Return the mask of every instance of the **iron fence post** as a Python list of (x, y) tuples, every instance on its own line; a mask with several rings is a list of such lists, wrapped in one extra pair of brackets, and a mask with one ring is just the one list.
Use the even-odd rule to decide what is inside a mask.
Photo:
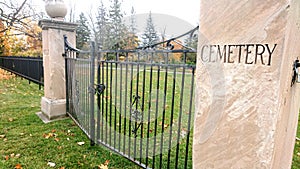
[(94, 110), (94, 97), (95, 91), (94, 87), (95, 73), (95, 42), (92, 41), (90, 44), (90, 56), (91, 61), (90, 78), (90, 134), (91, 146), (94, 146), (95, 144), (95, 127)]

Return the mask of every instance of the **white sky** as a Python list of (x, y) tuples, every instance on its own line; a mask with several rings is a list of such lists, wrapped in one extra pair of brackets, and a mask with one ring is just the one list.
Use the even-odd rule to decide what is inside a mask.
[[(131, 7), (133, 6), (137, 14), (144, 13), (149, 13), (150, 11), (153, 13), (158, 13), (172, 15), (187, 21), (191, 24), (195, 26), (199, 23), (200, 8), (200, 2), (197, 0), (122, 0), (122, 8), (124, 12), (128, 15), (130, 15)], [(87, 13), (92, 9), (92, 11), (96, 11), (96, 8), (100, 5), (100, 0), (64, 0), (68, 4), (74, 3), (76, 7), (76, 11), (78, 14), (82, 12)], [(32, 0), (32, 2), (39, 6), (43, 8), (43, 4), (44, 4), (43, 0)], [(110, 4), (110, 0), (103, 0), (104, 5), (108, 8)]]

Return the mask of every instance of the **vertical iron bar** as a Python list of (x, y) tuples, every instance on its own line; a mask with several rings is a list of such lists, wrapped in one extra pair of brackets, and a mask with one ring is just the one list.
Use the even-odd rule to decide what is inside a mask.
[[(101, 116), (100, 112), (101, 106), (100, 107), (101, 102), (100, 101), (100, 96), (101, 98), (99, 91), (97, 93), (97, 129), (96, 134), (97, 132), (97, 136), (96, 143), (100, 138), (100, 127), (101, 121), (100, 123)], [(100, 85), (100, 77), (101, 71), (99, 61), (97, 58), (97, 85)]]
[(187, 167), (189, 152), (189, 146), (190, 132), (191, 128), (190, 130), (192, 112), (193, 102), (194, 99), (193, 98), (194, 81), (194, 76), (195, 70), (193, 66), (192, 68), (192, 72), (191, 79), (192, 77), (191, 85), (190, 100), (189, 110), (188, 125), (188, 130), (186, 144), (186, 148), (185, 159), (184, 168), (186, 169)]
[(166, 66), (165, 74), (165, 78), (164, 81), (165, 79), (164, 89), (164, 93), (163, 108), (162, 126), (161, 142), (160, 155), (160, 165), (159, 165), (161, 168), (162, 164), (162, 160), (163, 162), (162, 156), (163, 150), (163, 146), (164, 140), (163, 142), (164, 136), (165, 121), (166, 105), (166, 101), (167, 91), (168, 75), (168, 66)]
[[(65, 58), (64, 57), (65, 61), (65, 76), (66, 82), (65, 80), (66, 94), (66, 112), (69, 113), (69, 79), (68, 66), (68, 62), (67, 51), (65, 50), (64, 56)], [(66, 47), (64, 48), (66, 49)]]
[(180, 101), (180, 108), (179, 115), (178, 124), (178, 128), (177, 135), (178, 133), (177, 140), (176, 145), (177, 143), (176, 152), (176, 156), (175, 160), (176, 158), (175, 166), (178, 167), (178, 161), (179, 153), (179, 149), (180, 143), (179, 145), (181, 130), (181, 126), (182, 110), (183, 99), (184, 87), (185, 73), (185, 69), (187, 68), (183, 67), (182, 78), (181, 88)]
[[(102, 123), (101, 130), (101, 140), (103, 143), (104, 139), (104, 126), (105, 128), (104, 123), (104, 106), (105, 108), (104, 103), (104, 93), (103, 91), (101, 98), (101, 109), (102, 119), (101, 117), (102, 122), (101, 125)], [(101, 80), (102, 79), (101, 83), (105, 85), (106, 89), (107, 87), (107, 86), (104, 79), (105, 79), (105, 78), (104, 74), (105, 76), (104, 70), (105, 70), (104, 66), (105, 66), (104, 62), (101, 61), (102, 71), (102, 76)], [(105, 124), (107, 123), (105, 120)]]
[[(135, 104), (136, 111), (138, 111), (139, 97), (138, 99), (139, 95), (139, 74), (140, 76), (139, 71), (139, 62), (137, 65), (137, 70), (136, 77), (137, 75), (136, 88), (136, 95), (135, 93), (136, 100)], [(137, 130), (135, 131), (134, 144), (134, 160), (136, 156), (136, 147), (137, 149), (136, 143), (136, 139), (138, 131), (137, 128), (137, 120), (138, 116), (137, 118), (138, 115), (136, 114), (135, 125), (134, 130)], [(140, 59), (140, 53), (136, 54), (138, 55), (138, 63)]]
[(120, 86), (120, 100), (119, 104), (120, 102), (119, 109), (119, 139), (118, 137), (119, 141), (119, 145), (118, 150), (121, 151), (121, 135), (122, 119), (122, 95), (123, 77), (122, 79), (123, 75), (123, 65), (124, 64), (120, 63), (120, 81), (119, 86), (120, 84), (119, 88)]
[(153, 69), (153, 65), (151, 64), (150, 70), (150, 74), (149, 85), (150, 83), (149, 90), (149, 95), (148, 108), (148, 112), (147, 127), (147, 136), (146, 151), (146, 167), (148, 167), (148, 162), (149, 160), (148, 155), (149, 147), (150, 127), (150, 123), (151, 121), (150, 116), (151, 112), (151, 108), (152, 96), (151, 98), (152, 90), (152, 81)]
[(94, 138), (95, 140), (95, 127), (94, 110), (94, 93), (95, 93), (93, 89), (94, 89), (94, 84), (95, 68), (94, 69), (95, 63), (95, 43), (93, 42), (91, 42), (91, 65), (90, 70), (91, 68), (90, 77), (90, 110), (90, 124), (91, 134), (90, 132), (91, 138), (91, 145), (93, 146), (95, 143)]
[[(144, 133), (143, 131), (144, 129), (143, 125), (144, 123), (144, 110), (145, 94), (145, 88), (146, 72), (146, 66), (144, 63), (143, 76), (143, 82), (142, 97), (142, 103), (141, 110), (142, 114), (141, 121), (141, 128), (140, 143), (140, 160), (141, 158), (142, 160), (143, 146), (143, 142), (142, 142), (144, 135), (143, 137)], [(140, 161), (141, 164), (141, 160)]]
[(154, 144), (153, 153), (153, 164), (152, 168), (155, 168), (155, 158), (156, 146), (156, 142), (157, 128), (157, 124), (158, 118), (157, 120), (158, 115), (158, 111), (159, 99), (159, 90), (160, 84), (159, 86), (160, 82), (159, 84), (160, 80), (160, 65), (158, 65), (157, 79), (156, 94), (156, 103), (155, 118), (154, 137), (154, 141), (153, 146)]
[(129, 111), (130, 115), (129, 130), (129, 139), (128, 146), (129, 152), (128, 156), (130, 157), (131, 151), (131, 132), (132, 134), (131, 130), (132, 131), (131, 127), (132, 119), (132, 98), (133, 94), (132, 96), (133, 84), (133, 69), (134, 65), (132, 64), (131, 63), (131, 68), (130, 83), (130, 95), (129, 93), (130, 99), (130, 113)]
[(110, 102), (109, 107), (110, 107), (109, 116), (109, 130), (110, 128), (109, 132), (110, 130), (109, 134), (110, 132), (109, 137), (109, 145), (113, 145), (111, 144), (112, 142), (112, 100), (113, 102), (112, 95), (112, 90), (113, 88), (112, 83), (113, 79), (112, 81), (113, 75), (112, 77), (113, 73), (112, 74), (113, 69), (112, 64), (114, 63), (110, 62), (110, 89), (109, 104)]
[[(105, 112), (105, 117), (106, 115), (105, 120), (105, 125), (106, 123), (105, 132), (106, 136), (105, 139), (106, 141), (104, 142), (108, 143), (108, 96), (109, 98), (108, 94), (108, 90), (109, 92), (108, 88), (112, 87), (108, 85), (107, 86), (107, 87), (105, 99), (106, 100), (105, 107), (106, 107)], [(108, 68), (109, 66), (107, 60), (106, 59), (106, 82), (108, 84), (109, 84), (108, 77), (109, 77), (108, 74), (108, 70), (109, 72)], [(105, 55), (107, 55), (106, 58), (107, 59), (108, 55), (108, 53)]]
[(175, 98), (176, 82), (176, 67), (174, 67), (173, 78), (172, 91), (172, 95), (171, 112), (170, 125), (169, 140), (168, 155), (167, 164), (167, 168), (169, 169), (170, 167), (170, 163), (172, 162), (170, 162), (172, 143), (172, 132), (173, 122), (174, 114)]
[[(112, 147), (116, 148), (116, 135), (117, 125), (116, 127), (117, 123), (117, 100), (118, 94), (117, 89), (118, 75), (117, 70), (118, 72), (118, 63), (117, 61), (113, 62), (115, 63), (115, 86), (114, 84), (115, 91), (114, 95), (115, 99), (114, 102), (115, 100), (114, 113), (114, 146)], [(118, 60), (119, 54), (120, 53), (116, 53), (116, 60)]]
[(127, 91), (128, 85), (128, 53), (126, 53), (126, 59), (125, 64), (126, 68), (125, 73), (126, 74), (125, 79), (125, 98), (124, 103), (125, 101), (124, 106), (124, 130), (123, 151), (125, 154), (126, 150), (126, 129), (127, 113), (127, 96), (128, 98), (127, 94), (128, 95)]

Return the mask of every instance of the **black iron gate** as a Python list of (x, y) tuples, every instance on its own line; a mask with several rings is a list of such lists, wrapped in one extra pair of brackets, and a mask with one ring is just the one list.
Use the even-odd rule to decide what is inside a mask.
[(67, 103), (67, 111), (70, 116), (86, 134), (90, 139), (94, 143), (102, 145), (123, 156), (144, 168), (192, 168), (192, 131), (194, 112), (194, 87), (195, 65), (189, 65), (184, 62), (189, 55), (195, 55), (195, 50), (156, 50), (148, 49), (130, 50), (96, 51), (92, 42), (90, 51), (82, 51), (71, 47), (65, 37), (65, 43)]

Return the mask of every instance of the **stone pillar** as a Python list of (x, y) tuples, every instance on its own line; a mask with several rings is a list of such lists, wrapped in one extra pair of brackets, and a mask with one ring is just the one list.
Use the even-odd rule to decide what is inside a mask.
[(193, 152), (193, 165), (194, 169), (208, 168), (290, 168), (293, 154), (299, 109), (300, 97), (299, 83), (291, 85), (293, 73), (293, 62), (300, 57), (300, 0), (294, 0), (201, 0), (200, 9), (200, 21), (197, 63), (196, 88), (196, 107), (194, 129)]
[(44, 97), (42, 97), (41, 104), (42, 113), (49, 119), (47, 120), (52, 120), (56, 118), (61, 117), (66, 115), (66, 100), (65, 77), (65, 61), (62, 55), (64, 52), (64, 40), (63, 35), (66, 35), (68, 37), (68, 41), (72, 43), (72, 44), (76, 44), (76, 35), (75, 30), (78, 24), (64, 22), (59, 20), (49, 20), (45, 19), (40, 21), (39, 24), (42, 29), (43, 49), (43, 55), (44, 77)]

